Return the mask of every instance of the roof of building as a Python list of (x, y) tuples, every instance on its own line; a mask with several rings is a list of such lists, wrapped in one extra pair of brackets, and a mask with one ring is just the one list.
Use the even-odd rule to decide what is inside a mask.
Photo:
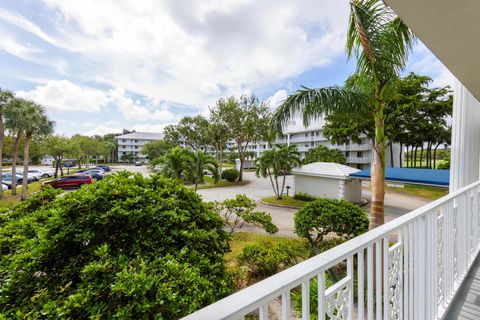
[(155, 140), (159, 140), (163, 139), (163, 133), (142, 132), (141, 132), (135, 132), (115, 137), (117, 139), (136, 139)]
[[(413, 184), (428, 185), (445, 187), (449, 187), (449, 181), (450, 171), (448, 170), (417, 169), (413, 168), (386, 168), (385, 173), (385, 180)], [(351, 177), (363, 179), (370, 179), (370, 169), (366, 169), (355, 173), (350, 174), (350, 178)]]
[(352, 173), (357, 172), (361, 170), (348, 166), (336, 163), (328, 162), (317, 162), (308, 164), (294, 170), (291, 172), (295, 175), (304, 175), (321, 177), (325, 177), (339, 179), (346, 179)]

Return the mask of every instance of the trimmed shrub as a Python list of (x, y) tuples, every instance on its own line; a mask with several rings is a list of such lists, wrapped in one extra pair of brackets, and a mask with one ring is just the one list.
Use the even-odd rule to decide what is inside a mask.
[(239, 175), (239, 174), (238, 170), (234, 169), (227, 169), (222, 172), (222, 178), (230, 182), (232, 182), (236, 181)]
[(305, 193), (295, 193), (295, 195), (293, 197), (294, 199), (304, 201), (313, 201), (317, 199), (318, 198)]
[(236, 257), (238, 265), (248, 268), (249, 279), (253, 280), (257, 280), (265, 278), (275, 274), (306, 259), (310, 256), (310, 251), (306, 244), (298, 241), (290, 241), (287, 243), (282, 243), (270, 241), (266, 241), (245, 246), (240, 254)]
[(338, 236), (344, 239), (348, 239), (361, 234), (367, 231), (369, 222), (367, 213), (358, 206), (344, 200), (332, 199), (318, 199), (308, 203), (295, 214), (295, 232), (300, 236), (306, 238), (314, 250), (318, 253), (322, 241), (325, 236), (330, 233), (334, 233)]
[(122, 172), (107, 177), (103, 180), (61, 197), (53, 197), (51, 188), (0, 214), (0, 318), (65, 319), (114, 319), (177, 319), (213, 302), (230, 293), (232, 286), (225, 267), (224, 254), (230, 250), (229, 245), (230, 236), (224, 230), (223, 220), (192, 190), (187, 189), (176, 181), (156, 175), (146, 178), (141, 175)]

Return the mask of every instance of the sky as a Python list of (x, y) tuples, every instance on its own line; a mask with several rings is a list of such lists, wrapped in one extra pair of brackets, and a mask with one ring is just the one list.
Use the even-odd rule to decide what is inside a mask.
[[(348, 60), (345, 54), (345, 44), (348, 10), (348, 0), (227, 0), (181, 0), (88, 0), (76, 1), (54, 0), (0, 0), (0, 87), (14, 90), (18, 96), (38, 102), (46, 107), (49, 117), (56, 122), (56, 133), (69, 136), (78, 133), (88, 135), (122, 132), (122, 128), (146, 132), (160, 132), (165, 126), (176, 122), (183, 116), (200, 114), (208, 116), (208, 109), (221, 97), (245, 94), (255, 94), (262, 100), (267, 100), (273, 108), (301, 86), (316, 87), (339, 85), (355, 70), (355, 59)], [(433, 78), (432, 86), (453, 85), (453, 78), (449, 72), (421, 42), (416, 41), (406, 71), (427, 75)]]

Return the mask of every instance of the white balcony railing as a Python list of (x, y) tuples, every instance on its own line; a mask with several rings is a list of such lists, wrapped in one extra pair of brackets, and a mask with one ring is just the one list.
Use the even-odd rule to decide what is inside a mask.
[[(296, 290), (301, 298), (302, 319), (309, 319), (312, 308), (318, 309), (318, 319), (372, 319), (439, 319), (445, 311), (479, 251), (479, 203), (480, 181), (468, 186), (353, 239), (236, 293), (188, 316), (184, 319), (241, 319), (251, 313), (258, 315), (261, 320), (265, 320), (274, 313), (282, 319), (289, 319), (293, 311), (291, 295)], [(344, 271), (344, 275), (331, 286), (326, 287), (325, 276), (332, 268)], [(318, 298), (314, 306), (310, 305), (309, 286), (316, 277), (318, 281)]]
[(369, 157), (360, 157), (350, 156), (347, 158), (347, 162), (350, 163), (369, 163), (371, 162), (371, 158)]

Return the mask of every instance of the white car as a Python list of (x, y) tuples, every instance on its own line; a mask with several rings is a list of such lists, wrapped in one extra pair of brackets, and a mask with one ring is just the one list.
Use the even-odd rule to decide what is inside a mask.
[(44, 178), (46, 178), (54, 176), (54, 171), (45, 170), (35, 169), (29, 169), (28, 172), (39, 176), (39, 179)]
[(2, 183), (2, 188), (4, 191), (9, 189), (9, 188), (6, 184)]
[[(29, 181), (34, 180), (32, 181), (37, 181), (41, 179), (42, 177), (43, 176), (35, 173), (33, 173), (27, 172), (27, 176)], [(17, 174), (19, 174), (23, 176), (23, 171), (17, 171)]]

